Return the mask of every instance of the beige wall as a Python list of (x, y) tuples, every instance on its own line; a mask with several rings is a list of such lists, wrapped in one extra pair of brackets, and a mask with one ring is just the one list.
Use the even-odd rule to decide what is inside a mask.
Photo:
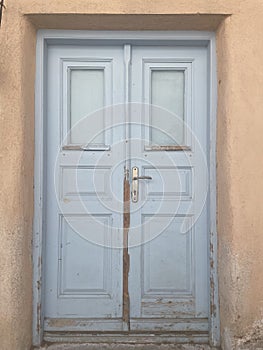
[[(218, 137), (217, 141), (218, 211), (220, 316), (223, 344), (226, 349), (231, 340), (253, 334), (256, 321), (262, 319), (263, 309), (263, 237), (263, 156), (263, 70), (261, 64), (263, 60), (263, 2), (259, 0), (115, 0), (108, 1), (98, 0), (6, 0), (0, 36), (0, 161), (1, 165), (0, 238), (0, 342), (2, 350), (28, 350), (31, 345), (32, 299), (32, 274), (31, 251), (33, 207), (34, 114), (35, 37), (37, 28), (94, 29), (139, 29), (212, 30), (217, 32), (218, 78)], [(258, 328), (258, 333), (263, 337), (263, 329)]]

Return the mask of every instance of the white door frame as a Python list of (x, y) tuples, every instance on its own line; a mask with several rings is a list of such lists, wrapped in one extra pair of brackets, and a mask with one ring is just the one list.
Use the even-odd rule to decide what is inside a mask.
[(207, 47), (209, 55), (209, 80), (208, 84), (209, 88), (208, 102), (209, 124), (208, 126), (210, 151), (209, 158), (209, 179), (210, 189), (208, 197), (209, 205), (209, 220), (210, 236), (208, 250), (209, 261), (210, 299), (209, 303), (210, 307), (209, 319), (210, 327), (210, 346), (220, 346), (220, 333), (218, 291), (217, 262), (217, 241), (216, 218), (216, 130), (217, 96), (216, 59), (215, 35), (213, 32), (185, 31), (184, 32), (166, 31), (86, 31), (54, 30), (39, 30), (37, 34), (36, 61), (35, 106), (35, 161), (34, 184), (34, 213), (33, 236), (33, 345), (38, 346), (41, 344), (43, 337), (44, 303), (43, 296), (43, 270), (45, 230), (44, 214), (43, 211), (45, 207), (45, 196), (44, 192), (45, 184), (44, 168), (45, 150), (44, 136), (46, 131), (45, 123), (46, 117), (46, 65), (47, 47), (51, 44), (75, 42), (82, 43), (103, 40), (109, 40), (116, 43), (122, 43), (126, 40), (137, 42), (144, 40), (155, 42), (159, 42), (164, 40), (172, 42), (177, 42), (181, 45), (199, 45)]

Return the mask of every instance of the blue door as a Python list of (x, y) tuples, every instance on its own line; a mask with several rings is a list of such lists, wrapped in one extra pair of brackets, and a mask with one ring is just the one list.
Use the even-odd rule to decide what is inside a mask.
[(50, 45), (48, 49), (47, 68), (46, 198), (45, 219), (45, 337), (48, 341), (71, 331), (76, 337), (101, 332), (108, 334), (148, 334), (155, 333), (197, 341), (208, 339), (209, 321), (208, 219), (209, 215), (207, 199), (208, 185), (208, 124), (207, 97), (208, 65), (206, 48), (145, 43), (141, 45), (124, 42), (120, 44)]

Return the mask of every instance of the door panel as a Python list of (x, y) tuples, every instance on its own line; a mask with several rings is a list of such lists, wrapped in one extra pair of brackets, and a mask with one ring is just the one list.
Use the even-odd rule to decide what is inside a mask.
[(90, 321), (90, 330), (122, 330), (122, 250), (113, 248), (122, 244), (122, 203), (111, 193), (118, 193), (119, 185), (123, 178), (123, 166), (117, 164), (122, 161), (124, 148), (119, 140), (123, 140), (123, 128), (113, 127), (122, 121), (122, 113), (113, 115), (110, 105), (123, 103), (124, 80), (123, 53), (121, 46), (102, 47), (50, 46), (48, 52), (47, 119), (47, 176), (46, 185), (47, 189), (46, 224), (45, 308), (46, 330), (51, 325), (56, 328), (57, 319), (72, 320), (71, 327), (77, 327), (79, 318), (85, 318)]
[[(169, 319), (174, 323), (179, 322), (183, 319), (200, 319), (200, 323), (195, 325), (203, 330), (203, 324), (208, 321), (208, 287), (207, 246), (208, 242), (207, 229), (207, 207), (205, 198), (207, 190), (207, 174), (206, 157), (207, 141), (205, 136), (207, 131), (207, 71), (206, 50), (202, 48), (166, 47), (159, 49), (148, 47), (134, 47), (132, 53), (132, 82), (131, 99), (135, 102), (131, 114), (134, 125), (131, 129), (131, 166), (139, 167), (140, 175), (150, 176), (152, 180), (139, 180), (139, 199), (137, 203), (131, 203), (131, 231), (129, 236), (130, 250), (130, 300), (131, 330), (146, 330), (152, 327), (157, 330), (160, 325), (160, 319)], [(170, 331), (171, 323), (162, 323), (162, 330)], [(142, 109), (141, 103), (145, 104)]]
[[(143, 274), (143, 294), (145, 297), (158, 294), (163, 295), (170, 296), (174, 294), (187, 293), (191, 294), (192, 286), (192, 280), (191, 275), (192, 265), (191, 258), (192, 254), (191, 234), (184, 235), (180, 235), (180, 228), (184, 219), (183, 217), (178, 216), (172, 218), (172, 222), (164, 231), (163, 228), (166, 223), (166, 217), (156, 215), (150, 220), (146, 220), (143, 235), (147, 235), (147, 232), (157, 231), (162, 231), (164, 232), (143, 246), (142, 257), (144, 269)], [(168, 314), (172, 311), (170, 307)], [(145, 221), (145, 217), (142, 219)]]
[[(144, 132), (141, 134), (145, 142), (144, 146), (145, 150), (158, 150), (158, 146), (170, 151), (175, 146), (185, 147), (186, 146), (191, 147), (191, 134), (190, 130), (192, 123), (193, 112), (192, 107), (193, 82), (192, 78), (193, 74), (193, 59), (192, 52), (187, 56), (189, 49), (185, 47), (182, 51), (178, 46), (176, 49), (172, 47), (168, 48), (166, 47), (159, 50), (157, 55), (150, 53), (150, 47), (146, 48), (144, 57), (137, 56), (141, 48), (134, 48), (133, 53), (133, 63), (132, 68), (136, 75), (140, 73), (139, 81), (144, 84), (137, 89), (133, 89), (136, 96), (131, 98), (135, 101), (146, 104), (143, 113), (141, 121), (144, 127)], [(136, 83), (132, 83), (134, 88)]]
[(153, 128), (151, 129), (150, 140), (151, 143), (157, 145), (173, 145), (175, 142), (181, 146), (184, 142), (184, 124), (180, 121), (184, 119), (184, 70), (172, 70), (170, 68), (163, 66), (162, 69), (155, 67), (156, 69), (151, 68), (150, 77), (150, 103), (155, 106), (158, 106), (166, 110), (168, 110), (179, 118), (179, 120), (172, 117), (168, 118), (168, 114), (160, 116), (161, 109), (152, 108), (150, 115), (150, 124)]
[(71, 144), (87, 143), (87, 138), (92, 140), (92, 143), (97, 143), (104, 144), (104, 132), (103, 134), (104, 126), (103, 113), (99, 113), (99, 118), (96, 119), (97, 123), (85, 123), (85, 129), (83, 125), (79, 128), (74, 127), (82, 118), (97, 110), (104, 108), (104, 69), (95, 69), (89, 66), (84, 69), (70, 69), (69, 77), (70, 87), (70, 96), (68, 97), (70, 102), (70, 129), (72, 129), (71, 136)]

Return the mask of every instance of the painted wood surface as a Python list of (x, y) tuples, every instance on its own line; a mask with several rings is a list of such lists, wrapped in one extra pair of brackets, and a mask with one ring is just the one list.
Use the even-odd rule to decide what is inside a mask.
[[(191, 201), (196, 178), (193, 174), (196, 175), (196, 170), (193, 172), (193, 165), (189, 170), (189, 167), (185, 166), (184, 162), (188, 157), (180, 156), (178, 149), (187, 149), (191, 155), (191, 157), (195, 156), (193, 151), (195, 150), (190, 134), (186, 134), (186, 140), (192, 141), (183, 145), (177, 145), (177, 151), (169, 150), (169, 151), (176, 152), (176, 170), (168, 167), (158, 149), (155, 158), (151, 160), (154, 165), (149, 166), (149, 161), (147, 165), (140, 163), (140, 169), (145, 175), (151, 174), (152, 177), (159, 179), (147, 185), (140, 183), (142, 199), (148, 197), (146, 203), (148, 199), (153, 202), (158, 202), (160, 199), (164, 204), (162, 205), (162, 210), (164, 210), (159, 217), (155, 213), (156, 221), (149, 224), (155, 227), (163, 220), (166, 221), (166, 218), (170, 215), (174, 220), (171, 220), (171, 227), (166, 230), (162, 238), (158, 236), (156, 239), (151, 241), (150, 244), (143, 246), (140, 249), (144, 251), (141, 251), (139, 260), (136, 263), (141, 266), (135, 268), (138, 268), (142, 277), (143, 275), (147, 275), (149, 267), (155, 264), (155, 274), (148, 276), (145, 284), (148, 290), (153, 289), (153, 296), (157, 289), (159, 291), (157, 301), (160, 299), (160, 293), (164, 300), (160, 303), (155, 300), (156, 295), (152, 299), (147, 300), (144, 304), (140, 298), (136, 301), (141, 303), (141, 313), (138, 318), (131, 318), (131, 329), (145, 331), (160, 329), (160, 331), (168, 331), (169, 328), (171, 330), (171, 325), (174, 324), (176, 329), (177, 320), (184, 319), (185, 316), (190, 321), (199, 317), (202, 322), (208, 318), (208, 305), (205, 311), (205, 306), (199, 315), (193, 311), (196, 307), (196, 300), (193, 302), (189, 299), (190, 303), (183, 301), (181, 305), (186, 305), (186, 310), (180, 308), (180, 300), (179, 303), (172, 303), (172, 309), (177, 308), (176, 311), (173, 311), (170, 314), (165, 311), (171, 310), (171, 294), (176, 293), (176, 299), (178, 297), (178, 289), (182, 295), (189, 286), (189, 280), (187, 285), (187, 274), (192, 273), (192, 267), (189, 268), (189, 252), (186, 251), (190, 246), (191, 263), (193, 263), (193, 256), (194, 256), (193, 248), (196, 249), (193, 245), (192, 228), (190, 230), (191, 234), (183, 238), (174, 237), (171, 232), (176, 231), (176, 222), (182, 220), (182, 217), (185, 216), (184, 211), (188, 211), (187, 204), (184, 202)], [(122, 225), (120, 217), (118, 218), (112, 218), (112, 212), (105, 213), (105, 211), (99, 209), (96, 202), (96, 194), (99, 193), (102, 198), (108, 198), (108, 201), (113, 199), (108, 196), (109, 188), (107, 183), (109, 173), (113, 163), (111, 163), (105, 158), (105, 164), (101, 165), (95, 169), (95, 166), (91, 164), (96, 162), (96, 152), (90, 154), (89, 158), (81, 157), (81, 162), (76, 171), (76, 178), (79, 179), (80, 188), (74, 189), (74, 181), (72, 182), (72, 176), (70, 175), (70, 172), (74, 171), (75, 164), (79, 157), (75, 149), (74, 152), (70, 152), (70, 146), (67, 142), (63, 143), (64, 149), (61, 148), (61, 163), (59, 158), (59, 168), (63, 168), (63, 170), (57, 172), (55, 176), (55, 186), (59, 185), (59, 191), (58, 192), (61, 195), (59, 199), (63, 208), (63, 215), (59, 215), (59, 221), (57, 223), (61, 233), (59, 234), (66, 237), (60, 237), (58, 243), (61, 248), (63, 240), (65, 238), (65, 245), (71, 245), (72, 247), (64, 249), (63, 253), (61, 251), (57, 253), (58, 261), (62, 258), (65, 251), (64, 260), (67, 267), (71, 272), (67, 275), (67, 272), (58, 278), (61, 278), (60, 285), (58, 284), (58, 289), (63, 290), (63, 293), (69, 292), (70, 298), (68, 300), (71, 303), (70, 299), (73, 296), (72, 300), (78, 299), (78, 295), (82, 296), (82, 301), (79, 303), (79, 308), (74, 307), (74, 313), (66, 314), (66, 319), (72, 319), (75, 322), (74, 319), (79, 318), (80, 315), (76, 314), (76, 310), (80, 310), (85, 315), (83, 316), (86, 319), (93, 315), (90, 313), (90, 310), (94, 310), (94, 316), (97, 311), (96, 310), (95, 302), (91, 308), (90, 307), (88, 317), (83, 308), (80, 306), (85, 297), (88, 295), (93, 297), (95, 295), (95, 300), (99, 294), (103, 295), (103, 292), (107, 294), (107, 283), (104, 279), (99, 277), (103, 276), (103, 272), (106, 275), (108, 274), (109, 254), (107, 251), (112, 249), (102, 249), (103, 252), (100, 251), (100, 249), (92, 249), (92, 244), (90, 245), (89, 242), (85, 245), (79, 242), (78, 239), (75, 239), (75, 235), (71, 233), (70, 225), (67, 227), (68, 221), (70, 223), (72, 219), (73, 227), (76, 224), (74, 222), (79, 222), (80, 231), (85, 231), (85, 227), (92, 227), (95, 232), (101, 231), (101, 237), (109, 235), (107, 230), (112, 226), (115, 230), (115, 223), (120, 227)], [(62, 102), (62, 109), (63, 109), (62, 117), (59, 109), (61, 107), (61, 99), (63, 101), (63, 94), (65, 98), (66, 95), (68, 79), (66, 71), (72, 67), (70, 65), (74, 66), (74, 68), (86, 66), (83, 62), (88, 61), (90, 65), (90, 61), (92, 61), (93, 66), (95, 62), (95, 67), (98, 68), (98, 61), (101, 66), (101, 62), (111, 62), (111, 66), (114, 65), (114, 59), (118, 61), (118, 69), (114, 70), (114, 74), (118, 71), (118, 89), (121, 81), (120, 77), (122, 74), (125, 75), (120, 68), (123, 63), (123, 54), (119, 52), (116, 56), (119, 56), (119, 62), (114, 54), (104, 53), (106, 57), (102, 58), (102, 55), (91, 55), (92, 57), (85, 53), (81, 56), (80, 52), (85, 50), (80, 49), (80, 47), (76, 51), (75, 58), (72, 50), (72, 48), (59, 47), (59, 51), (62, 49), (63, 54), (61, 55), (61, 52), (57, 52), (57, 65), (53, 71), (51, 83), (53, 89), (48, 90), (50, 106), (55, 107), (55, 114), (60, 115), (59, 123), (55, 121), (56, 127), (58, 127), (59, 135), (55, 142), (53, 141), (53, 137), (56, 131), (51, 131), (51, 135), (53, 134), (49, 148), (58, 141), (57, 146), (60, 144), (61, 140), (64, 141), (65, 132), (67, 130), (67, 123), (63, 122), (64, 116), (68, 116), (68, 104)], [(169, 63), (167, 68), (171, 69), (171, 65), (175, 63), (177, 64), (177, 69), (180, 68), (180, 63), (183, 70), (185, 70), (186, 63), (191, 64), (187, 67), (188, 71), (192, 70), (192, 66), (194, 66), (194, 73), (192, 71), (191, 74), (195, 74), (198, 68), (196, 69), (196, 62), (193, 64), (197, 57), (194, 56), (196, 52), (191, 55), (182, 55), (183, 56), (178, 58), (178, 55), (174, 61), (176, 62), (168, 62), (167, 55), (163, 52), (160, 54), (160, 52), (165, 50), (159, 50), (156, 57), (156, 50), (152, 61), (155, 61), (155, 65), (157, 63), (157, 67), (159, 63), (162, 69), (165, 68), (165, 64)], [(105, 313), (100, 320), (87, 323), (83, 330), (88, 331), (90, 326), (90, 330), (108, 330), (111, 331), (113, 328), (116, 331), (123, 329), (120, 321), (122, 310), (120, 310), (120, 315), (115, 312), (117, 316), (112, 323), (112, 315)], [(158, 265), (158, 258), (162, 255), (162, 247), (175, 245), (181, 255), (181, 260), (172, 253), (172, 249), (170, 255), (168, 254), (166, 262), (164, 262), (163, 267), (167, 272), (173, 265), (179, 268), (179, 272), (177, 273), (178, 279), (175, 278), (175, 275), (170, 279), (165, 279), (164, 274), (160, 273), (163, 269)], [(74, 275), (78, 269), (74, 270), (74, 250), (80, 252), (80, 265), (86, 267), (86, 277), (91, 281), (90, 286), (83, 288), (78, 278), (74, 280), (72, 277), (72, 271)], [(94, 145), (96, 149), (108, 150), (113, 154), (114, 147), (111, 148), (111, 142), (113, 144), (116, 138), (124, 137), (120, 136), (125, 134), (123, 130), (117, 128), (117, 131), (115, 130), (115, 134), (111, 132), (114, 128), (107, 133), (104, 144)], [(177, 216), (172, 215), (166, 202), (170, 201), (170, 205), (181, 197), (183, 202), (181, 213)], [(75, 203), (79, 201), (79, 194), (81, 195), (81, 202), (83, 198), (91, 215), (90, 217), (84, 218), (83, 212), (79, 211), (79, 205)], [(85, 177), (90, 173), (98, 173), (98, 181), (96, 182), (96, 190), (92, 189), (92, 181), (88, 181), (85, 183)], [(131, 92), (137, 89), (139, 95), (141, 87), (132, 83), (136, 71), (135, 63), (132, 60), (131, 85), (130, 84)], [(148, 154), (154, 154), (148, 151), (151, 148), (155, 151), (158, 146), (147, 143), (144, 144), (144, 148), (140, 148), (140, 157), (145, 156), (146, 151)], [(96, 269), (89, 269), (89, 263), (87, 263), (87, 259), (85, 259), (85, 252), (89, 251), (91, 245), (90, 254), (88, 254), (92, 258), (92, 253), (95, 262), (97, 258)], [(133, 129), (131, 127), (129, 131), (132, 135), (140, 135), (141, 131), (144, 130), (144, 133), (141, 137), (142, 140), (147, 140), (147, 135), (145, 134), (145, 130), (148, 131), (147, 128), (139, 128), (136, 127)], [(121, 253), (115, 261), (115, 272), (122, 278), (122, 271)], [(111, 97), (108, 96), (108, 101), (110, 98), (115, 98), (115, 101), (119, 99), (118, 103), (123, 103), (124, 97), (120, 95), (123, 93), (119, 91), (116, 93), (116, 89), (111, 91)], [(143, 220), (153, 216), (150, 212), (152, 210), (155, 211), (154, 206), (149, 205), (147, 214), (142, 215), (142, 211), (140, 210), (141, 219), (143, 217)], [(60, 331), (63, 329), (63, 319), (65, 321), (65, 317), (63, 315), (67, 307), (64, 308), (65, 303), (59, 311), (59, 319), (62, 321)], [(55, 315), (57, 309), (56, 307), (53, 308), (54, 316), (46, 317), (46, 328), (50, 319), (52, 325), (52, 317), (54, 320), (58, 318)], [(156, 325), (155, 318), (161, 318), (166, 314), (166, 316), (171, 322), (166, 323), (166, 321), (163, 323), (160, 320), (158, 325), (158, 320)], [(112, 161), (125, 158), (118, 148), (118, 154), (112, 157)], [(204, 85), (203, 87), (205, 92), (207, 89), (205, 79), (209, 80), (205, 75), (201, 78), (201, 73), (199, 83), (201, 81)], [(129, 280), (129, 293), (135, 286), (132, 285), (132, 266)], [(141, 101), (143, 94), (137, 100), (137, 97), (131, 102), (141, 102), (148, 103), (146, 98)], [(53, 96), (54, 91), (60, 91), (61, 87), (63, 91), (62, 96)], [(165, 184), (165, 188), (163, 190), (158, 189), (158, 181)], [(178, 175), (175, 181), (171, 180), (173, 169)], [(133, 157), (138, 151), (137, 146), (131, 147)], [(131, 305), (131, 312), (137, 312), (138, 306)], [(206, 143), (206, 134), (207, 130), (201, 130), (201, 133)], [(130, 116), (133, 119), (130, 121), (137, 123), (136, 118), (132, 112)], [(188, 263), (188, 267), (186, 268), (186, 274), (183, 276), (181, 272)], [(118, 245), (122, 239), (120, 232), (118, 232)], [(66, 224), (64, 223), (62, 216), (66, 214), (67, 217)], [(120, 119), (112, 120), (117, 123), (122, 123), (124, 121)], [(77, 325), (78, 321), (76, 320), (75, 328), (73, 327), (73, 330), (77, 330), (80, 327)], [(124, 173), (119, 169), (119, 181)], [(63, 269), (57, 269), (57, 278), (59, 274), (61, 274)], [(196, 214), (192, 211), (189, 216), (191, 222), (191, 218)], [(141, 84), (140, 78), (146, 78), (141, 75), (137, 83)], [(165, 297), (168, 290), (169, 298), (165, 300)], [(189, 94), (187, 96), (189, 99), (187, 103), (190, 103), (190, 100), (195, 94), (189, 98)], [(136, 222), (136, 216), (133, 215), (133, 222)], [(67, 49), (71, 50), (70, 54), (67, 56)], [(203, 277), (201, 272), (201, 278), (204, 278), (205, 272), (203, 271)], [(160, 164), (158, 164), (158, 157), (161, 159)], [(114, 83), (114, 75), (112, 74), (112, 81)], [(46, 268), (48, 264), (47, 262), (49, 259), (46, 258)], [(147, 225), (143, 225), (147, 232)], [(204, 331), (204, 328), (201, 327), (200, 332)], [(104, 262), (106, 261), (106, 264), (100, 262), (104, 259)], [(139, 62), (139, 68), (136, 69), (142, 69)], [(200, 244), (198, 250), (202, 245), (200, 242), (197, 245)], [(187, 328), (190, 331), (189, 322)], [(130, 254), (132, 254), (133, 250), (130, 249)], [(206, 267), (206, 271), (208, 275), (208, 268)], [(50, 331), (52, 327), (45, 330)], [(149, 58), (149, 55), (147, 53), (146, 58)], [(112, 223), (112, 220), (116, 220), (115, 223)], [(82, 262), (81, 257), (84, 257), (84, 260)], [(64, 272), (67, 271), (67, 268), (64, 268)], [(122, 47), (117, 48), (122, 51)], [(203, 116), (204, 120), (208, 116)], [(120, 300), (119, 306), (123, 302)], [(63, 64), (65, 68), (63, 73)], [(144, 89), (146, 85), (144, 80)], [(104, 91), (110, 91), (110, 88)], [(120, 186), (118, 186), (118, 190), (120, 191)], [(143, 230), (140, 233), (145, 234)], [(208, 296), (206, 296), (206, 301), (208, 300)], [(81, 149), (83, 149), (83, 145), (81, 145)], [(166, 147), (162, 145), (158, 147)], [(137, 248), (133, 248), (135, 252)], [(205, 255), (207, 254), (207, 251), (204, 252)], [(198, 278), (198, 274), (194, 278)], [(110, 276), (110, 280), (112, 280), (112, 276)], [(57, 48), (54, 47), (54, 52)], [(204, 62), (204, 67), (207, 64)], [(105, 226), (108, 229), (105, 231)], [(121, 296), (121, 288), (120, 288), (120, 295)], [(59, 102), (55, 100), (58, 98)], [(109, 123), (106, 128), (110, 126)], [(51, 254), (52, 254), (52, 247), (51, 247)], [(106, 306), (103, 304), (102, 308)], [(205, 100), (202, 102), (207, 103)], [(96, 216), (95, 220), (92, 219)], [(104, 228), (101, 230), (102, 225)], [(166, 58), (162, 57), (166, 55)], [(94, 57), (98, 60), (94, 60)], [(121, 278), (119, 282), (121, 284)], [(204, 126), (206, 129), (207, 125)], [(53, 148), (54, 151), (56, 147)], [(151, 230), (156, 231), (156, 229)], [(107, 246), (109, 242), (106, 243)]]

